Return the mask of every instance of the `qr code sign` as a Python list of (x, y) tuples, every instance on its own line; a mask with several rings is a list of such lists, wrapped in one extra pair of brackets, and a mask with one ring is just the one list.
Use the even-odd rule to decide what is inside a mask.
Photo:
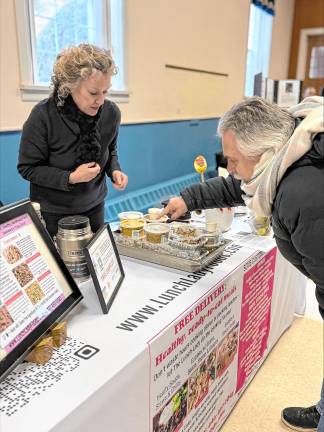
[(58, 349), (54, 350), (52, 358), (44, 365), (38, 365), (26, 362), (19, 365), (0, 385), (0, 412), (8, 416), (12, 416), (35, 398), (40, 396), (49, 389), (64, 378), (67, 374), (72, 373), (81, 366), (82, 362), (89, 359), (98, 353), (99, 349), (72, 338), (68, 337), (65, 343)]

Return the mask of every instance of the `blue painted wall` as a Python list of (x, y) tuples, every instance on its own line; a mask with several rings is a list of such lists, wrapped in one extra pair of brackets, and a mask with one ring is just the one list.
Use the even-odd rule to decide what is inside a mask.
[[(216, 135), (217, 119), (208, 119), (206, 120), (198, 120), (121, 125), (119, 137), (119, 156), (122, 168), (129, 175), (129, 185), (125, 191), (121, 193), (110, 187), (109, 192), (109, 199), (122, 197), (137, 190), (193, 173), (193, 159), (200, 154), (204, 155), (211, 170), (215, 169), (214, 153), (220, 149), (220, 142)], [(0, 134), (0, 199), (6, 204), (28, 197), (29, 193), (29, 184), (18, 175), (16, 168), (20, 137), (20, 132), (5, 132)]]
[(21, 134), (17, 132), (10, 132), (6, 133), (0, 133), (0, 199), (5, 205), (27, 197), (29, 196), (29, 182), (25, 181), (18, 173), (16, 168), (17, 164), (19, 144)]

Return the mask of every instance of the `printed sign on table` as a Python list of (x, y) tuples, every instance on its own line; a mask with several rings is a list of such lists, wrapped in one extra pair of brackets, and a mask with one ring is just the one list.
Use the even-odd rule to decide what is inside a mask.
[(122, 265), (109, 224), (104, 224), (87, 245), (85, 251), (87, 262), (92, 278), (101, 306), (103, 313), (108, 313), (110, 307), (125, 277)]
[(0, 359), (2, 359), (15, 348), (43, 321), (47, 318), (54, 309), (71, 293), (71, 289), (63, 278), (60, 271), (56, 271), (57, 265), (44, 246), (44, 242), (37, 231), (29, 215), (25, 214), (0, 225)]
[[(189, 308), (161, 334), (156, 336), (149, 344), (150, 360), (150, 432), (200, 432), (214, 432), (219, 430), (238, 398), (238, 392), (242, 388), (265, 354), (269, 329), (273, 277), (276, 253), (275, 248), (255, 264), (255, 260), (259, 260), (261, 254), (257, 254), (223, 282), (212, 289)], [(251, 349), (255, 355), (250, 355)]]

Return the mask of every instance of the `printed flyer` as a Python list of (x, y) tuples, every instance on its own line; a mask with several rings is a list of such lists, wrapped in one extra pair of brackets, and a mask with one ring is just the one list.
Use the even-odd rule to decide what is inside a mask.
[(25, 214), (0, 225), (0, 359), (2, 359), (36, 328), (71, 292), (62, 273), (58, 270), (58, 280), (52, 272), (57, 265), (49, 253), (45, 243), (38, 232), (29, 215)]
[(113, 245), (108, 233), (107, 229), (104, 229), (98, 238), (89, 248), (89, 252), (99, 285), (105, 304), (108, 303), (121, 277), (121, 272), (117, 257), (114, 251)]
[(260, 362), (265, 352), (269, 330), (273, 278), (276, 254), (276, 248), (266, 254), (257, 254), (228, 278), (210, 291), (162, 332), (149, 342), (150, 364), (150, 432), (214, 432), (218, 431), (236, 402), (240, 392)]

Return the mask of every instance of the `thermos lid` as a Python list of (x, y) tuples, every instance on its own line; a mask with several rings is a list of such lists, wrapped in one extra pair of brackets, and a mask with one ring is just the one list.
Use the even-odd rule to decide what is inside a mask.
[(58, 221), (58, 227), (62, 229), (68, 230), (72, 230), (85, 228), (89, 226), (89, 218), (85, 216), (81, 216), (77, 215), (75, 216), (69, 216), (62, 218)]

